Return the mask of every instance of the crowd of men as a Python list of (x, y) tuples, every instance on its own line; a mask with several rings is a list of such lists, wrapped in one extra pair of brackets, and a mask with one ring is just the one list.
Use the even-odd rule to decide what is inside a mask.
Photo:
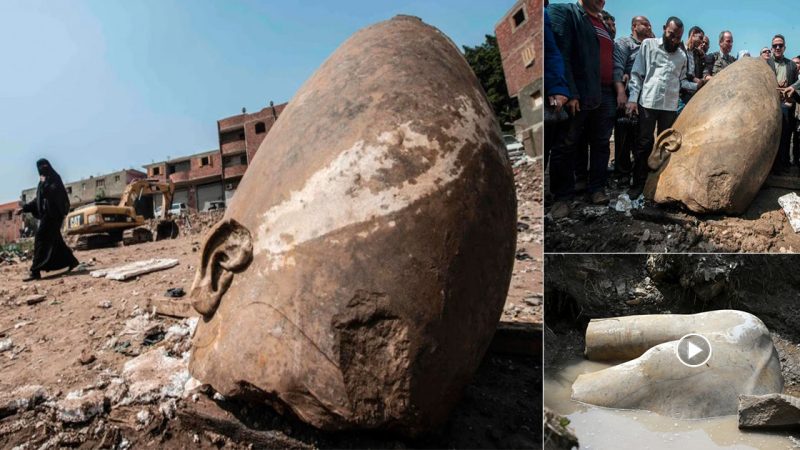
[[(707, 82), (739, 58), (752, 56), (745, 50), (733, 56), (733, 33), (727, 29), (719, 33), (719, 51), (709, 52), (709, 37), (700, 26), (692, 26), (684, 36), (684, 23), (677, 17), (668, 18), (659, 37), (655, 36), (650, 21), (644, 16), (632, 17), (630, 34), (616, 38), (616, 19), (605, 10), (605, 0), (579, 0), (575, 3), (545, 4), (545, 91), (547, 98), (545, 113), (545, 165), (549, 163), (550, 213), (553, 218), (567, 217), (577, 194), (594, 204), (608, 204), (609, 198), (606, 189), (609, 183), (627, 189), (631, 199), (640, 197), (649, 171), (647, 160), (654, 143), (654, 134), (670, 128), (682, 110)], [(769, 47), (761, 48), (760, 56), (775, 73), (782, 112), (782, 127), (779, 151), (773, 166), (773, 173), (785, 173), (793, 165), (800, 165), (800, 107), (795, 108), (799, 89), (800, 56), (790, 59), (785, 58), (786, 38), (776, 33)], [(613, 172), (608, 166), (612, 133), (614, 137)]]

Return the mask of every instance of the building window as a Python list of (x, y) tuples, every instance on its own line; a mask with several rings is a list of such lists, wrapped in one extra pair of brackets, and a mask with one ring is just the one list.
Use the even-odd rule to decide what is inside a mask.
[(241, 156), (240, 154), (240, 164), (243, 165), (247, 165), (247, 158), (246, 154), (242, 154)]
[(517, 12), (513, 14), (512, 19), (514, 26), (513, 28), (515, 29), (519, 27), (525, 23), (527, 17), (526, 16), (524, 8), (520, 8)]
[(160, 175), (160, 167), (153, 167), (152, 170), (152, 175), (155, 176)]
[(97, 179), (96, 182), (96, 186), (97, 188), (104, 187), (104, 179)]
[(244, 132), (242, 132), (238, 134), (238, 138), (239, 140), (243, 140), (245, 139), (245, 135)]
[(12, 220), (12, 216), (13, 212), (11, 211), (9, 211), (8, 214), (8, 220)]
[(255, 133), (257, 134), (261, 134), (266, 132), (266, 127), (264, 123), (262, 122), (257, 122), (255, 125)]
[(534, 51), (532, 43), (530, 46), (524, 48), (521, 53), (524, 67), (528, 67), (533, 65), (534, 59)]
[(24, 203), (26, 202), (26, 198), (27, 198), (26, 194), (22, 194), (22, 202)]
[(206, 166), (210, 165), (210, 156), (200, 157), (200, 166)]
[(84, 183), (82, 183), (81, 188), (82, 186), (82, 191), (85, 191), (86, 189), (86, 184)]
[(536, 110), (542, 107), (544, 102), (541, 91), (537, 91), (532, 94), (531, 93), (533, 108), (531, 109)]
[(119, 182), (120, 181), (120, 177), (121, 176), (117, 175), (115, 177), (115, 182)]
[(72, 187), (67, 185), (66, 190), (68, 194), (72, 194)]

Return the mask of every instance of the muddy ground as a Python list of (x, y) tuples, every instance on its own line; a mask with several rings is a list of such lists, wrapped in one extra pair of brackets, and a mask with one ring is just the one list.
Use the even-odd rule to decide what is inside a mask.
[[(192, 230), (173, 240), (75, 253), (88, 269), (61, 276), (48, 274), (39, 283), (22, 283), (29, 261), (0, 262), (0, 406), (0, 448), (30, 448), (221, 448), (275, 447), (396, 448), (419, 447), (442, 448), (538, 448), (541, 441), (541, 361), (539, 357), (490, 351), (447, 423), (434, 433), (414, 439), (383, 433), (324, 433), (264, 406), (239, 404), (214, 395), (213, 390), (194, 384), (186, 371), (191, 332), (197, 320), (155, 314), (155, 307), (168, 298), (164, 295), (169, 288), (189, 289), (194, 276), (203, 232), (217, 217), (197, 215), (191, 219)], [(518, 246), (512, 282), (502, 321), (524, 325), (542, 323), (541, 161), (527, 160), (515, 168), (519, 197)], [(179, 264), (173, 268), (144, 275), (125, 282), (90, 277), (89, 271), (155, 257), (179, 259)], [(209, 420), (207, 414), (228, 419)]]
[(579, 195), (573, 205), (573, 210), (567, 218), (554, 220), (547, 214), (545, 225), (545, 248), (547, 252), (625, 253), (666, 252), (719, 253), (745, 252), (754, 253), (783, 253), (800, 252), (800, 235), (794, 232), (778, 202), (778, 198), (793, 191), (789, 189), (765, 186), (742, 216), (698, 215), (677, 206), (656, 205), (646, 201), (643, 208), (621, 213), (613, 208), (619, 195), (627, 190), (613, 185), (607, 191), (611, 199), (611, 206), (593, 206)]

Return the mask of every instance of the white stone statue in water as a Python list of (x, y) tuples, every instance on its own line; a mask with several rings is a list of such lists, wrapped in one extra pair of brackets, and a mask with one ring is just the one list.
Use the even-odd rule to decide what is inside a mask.
[[(647, 410), (677, 418), (703, 418), (737, 414), (738, 395), (747, 394), (759, 395), (782, 392), (784, 383), (778, 355), (764, 322), (751, 314), (733, 310), (722, 310), (690, 315), (644, 315), (591, 320), (586, 332), (586, 358), (596, 361), (628, 361), (603, 370), (579, 376), (572, 387), (572, 399), (589, 404), (614, 408)], [(680, 361), (677, 350), (681, 337), (691, 333), (700, 334), (707, 339), (711, 347), (710, 358), (704, 363), (692, 368)]]

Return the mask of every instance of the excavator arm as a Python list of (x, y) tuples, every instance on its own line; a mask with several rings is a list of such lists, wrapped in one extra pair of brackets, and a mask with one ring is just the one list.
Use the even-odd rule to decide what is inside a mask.
[(162, 207), (158, 219), (166, 219), (170, 205), (171, 205), (174, 193), (174, 185), (170, 182), (164, 183), (157, 180), (147, 179), (143, 179), (132, 182), (128, 185), (123, 193), (119, 203), (119, 207), (134, 207), (136, 201), (145, 195), (155, 195), (160, 193), (162, 196)]

